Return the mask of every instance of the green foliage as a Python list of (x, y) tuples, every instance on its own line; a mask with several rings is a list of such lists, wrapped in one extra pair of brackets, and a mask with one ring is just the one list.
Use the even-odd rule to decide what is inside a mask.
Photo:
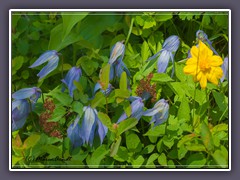
[[(11, 36), (12, 40), (11, 58), (12, 92), (33, 86), (41, 88), (42, 94), (27, 118), (24, 126), (17, 131), (12, 132), (12, 168), (138, 168), (228, 168), (229, 158), (229, 96), (229, 85), (227, 80), (217, 86), (209, 83), (205, 90), (200, 89), (199, 83), (194, 81), (191, 76), (184, 74), (184, 69), (190, 48), (196, 44), (196, 31), (200, 29), (206, 33), (213, 46), (222, 58), (227, 57), (229, 52), (228, 43), (228, 14), (224, 12), (151, 12), (118, 13), (94, 12), (72, 12), (36, 13), (23, 12), (12, 14)], [(102, 123), (108, 130), (102, 142), (96, 129), (93, 144), (82, 143), (80, 147), (74, 147), (68, 134), (67, 129), (77, 116), (81, 117), (77, 125), (82, 126), (84, 113), (83, 109), (89, 106), (97, 111), (98, 123)], [(144, 111), (153, 108), (156, 102), (161, 99), (167, 100), (169, 107), (169, 113), (167, 121), (157, 126), (150, 124), (152, 117), (142, 116), (138, 121), (133, 113), (136, 107), (132, 107), (129, 96), (140, 96), (139, 91), (140, 87), (147, 91), (151, 84), (157, 99), (143, 99)], [(181, 39), (181, 43), (174, 57), (174, 63), (169, 63), (166, 73), (157, 73), (158, 56), (149, 62), (148, 59), (161, 50), (165, 39), (172, 35), (177, 35)], [(38, 82), (37, 74), (43, 67), (29, 68), (46, 50), (55, 50), (61, 54), (58, 66), (44, 81)], [(108, 64), (111, 49), (116, 42), (125, 40), (125, 53), (122, 60), (130, 72), (131, 76), (123, 69)], [(69, 94), (69, 90), (61, 81), (73, 66), (81, 68), (82, 74), (79, 81), (73, 81), (74, 90), (72, 98)], [(120, 71), (119, 76), (110, 81), (110, 65), (116, 73)], [(107, 95), (101, 90), (107, 90), (109, 82), (112, 86), (111, 92)], [(100, 90), (94, 94), (94, 88), (97, 82), (102, 86)], [(126, 119), (117, 124), (118, 119), (125, 112)], [(174, 66), (175, 72), (173, 76), (170, 75)], [(67, 89), (62, 92), (63, 85)], [(48, 109), (48, 104), (53, 110)]]

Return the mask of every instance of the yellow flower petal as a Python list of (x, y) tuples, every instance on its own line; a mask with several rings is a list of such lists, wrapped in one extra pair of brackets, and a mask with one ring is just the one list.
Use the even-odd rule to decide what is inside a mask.
[(207, 85), (207, 76), (203, 74), (202, 75), (200, 81), (200, 85), (202, 89), (205, 89)]
[(197, 63), (197, 59), (195, 58), (189, 58), (186, 62), (187, 65), (196, 65)]
[(221, 57), (216, 55), (211, 56), (209, 59), (208, 59), (210, 63), (211, 66), (219, 66), (223, 64), (223, 61)]
[(194, 58), (198, 58), (199, 50), (197, 46), (193, 46), (190, 51), (192, 57)]
[(196, 74), (196, 66), (194, 65), (188, 65), (186, 66), (185, 66), (183, 70), (185, 74), (189, 74), (194, 75)]

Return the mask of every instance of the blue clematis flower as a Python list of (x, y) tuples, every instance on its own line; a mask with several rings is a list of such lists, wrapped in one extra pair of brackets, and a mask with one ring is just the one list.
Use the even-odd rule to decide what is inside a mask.
[(36, 102), (39, 98), (41, 96), (41, 92), (42, 92), (40, 88), (36, 87), (32, 87), (34, 88), (24, 88), (19, 90), (12, 94), (12, 98), (18, 100), (28, 99), (29, 97), (29, 99), (33, 104), (36, 103)]
[(67, 132), (67, 136), (70, 140), (72, 144), (73, 148), (73, 149), (77, 147), (80, 147), (83, 143), (83, 141), (80, 135), (80, 125), (78, 123), (80, 119), (80, 118), (81, 117), (77, 116), (73, 123), (68, 127)]
[(169, 105), (166, 100), (162, 99), (160, 100), (159, 101), (155, 103), (154, 107), (151, 109), (149, 109), (143, 113), (143, 116), (152, 116), (152, 119), (150, 123), (154, 123), (154, 126), (156, 126), (163, 123), (167, 120), (169, 113)]
[(223, 75), (221, 79), (220, 80), (222, 83), (226, 77), (227, 81), (228, 79), (228, 61), (229, 61), (227, 56), (226, 58), (225, 56), (224, 61), (221, 67), (223, 71)]
[(40, 80), (46, 76), (50, 73), (55, 69), (57, 68), (59, 60), (59, 57), (57, 51), (53, 50), (48, 50), (50, 51), (47, 51), (40, 56), (29, 68), (33, 68), (43, 64), (44, 63), (48, 61), (48, 64), (44, 67), (42, 69), (37, 75), (39, 77), (39, 81)]
[(89, 106), (85, 106), (83, 110), (85, 113), (84, 112), (84, 117), (82, 122), (81, 131), (81, 136), (83, 140), (83, 143), (91, 144), (89, 145), (92, 146), (94, 138), (95, 134), (96, 136), (96, 130), (98, 133), (98, 135), (100, 139), (101, 145), (103, 141), (103, 140), (106, 135), (108, 130), (106, 126), (102, 124), (102, 123), (98, 118), (97, 111)]
[(41, 89), (36, 87), (32, 87), (34, 88), (24, 88), (19, 90), (12, 94), (12, 98), (15, 100), (12, 103), (12, 131), (18, 130), (18, 129), (22, 128), (25, 123), (28, 116), (32, 109), (33, 111), (35, 104), (40, 96), (41, 96)]
[(126, 72), (128, 76), (132, 76), (131, 75), (128, 69), (125, 64), (124, 65), (123, 59), (125, 52), (125, 44), (124, 46), (123, 41), (116, 43), (111, 50), (109, 62), (107, 62), (111, 65), (110, 68), (110, 80), (111, 80), (115, 77), (120, 77), (123, 71), (125, 71)]
[[(76, 67), (72, 67), (68, 72), (65, 78), (61, 80), (64, 84), (68, 87), (70, 96), (73, 97), (73, 92), (76, 88), (73, 82), (75, 81), (79, 81), (79, 80), (82, 75), (82, 73), (81, 69)], [(65, 88), (63, 85), (62, 92), (66, 89)]]
[(125, 44), (124, 46), (123, 41), (119, 42), (117, 42), (112, 48), (111, 50), (109, 62), (107, 63), (111, 64), (115, 63), (114, 62), (118, 60), (121, 61), (123, 58), (125, 51)]
[(207, 34), (203, 31), (202, 30), (198, 30), (196, 33), (196, 35), (197, 39), (202, 41), (204, 43), (208, 45), (209, 45), (210, 49), (217, 55), (219, 55), (215, 49), (213, 48), (212, 43), (208, 38)]
[(108, 96), (111, 92), (113, 88), (113, 87), (109, 82), (107, 89), (105, 90), (103, 90), (101, 85), (98, 81), (95, 85), (94, 90), (94, 94), (99, 90), (106, 96)]
[(16, 100), (12, 102), (12, 131), (15, 131), (23, 127), (29, 114), (31, 109), (28, 100), (24, 99), (20, 99), (22, 100)]
[(177, 50), (180, 44), (179, 36), (173, 35), (169, 37), (163, 42), (162, 50), (161, 50), (154, 55), (147, 60), (149, 60), (156, 59), (154, 58), (158, 57), (158, 61), (157, 65), (158, 69), (158, 73), (164, 73), (166, 71), (170, 58), (173, 64), (172, 75), (173, 77), (174, 69), (174, 57)]
[[(132, 101), (131, 106), (131, 112), (132, 110), (130, 117), (136, 118), (138, 120), (140, 119), (144, 111), (143, 112), (144, 104), (142, 98), (133, 96), (128, 99), (131, 101)], [(128, 118), (126, 113), (123, 113), (118, 120), (117, 123), (119, 123), (124, 120)]]

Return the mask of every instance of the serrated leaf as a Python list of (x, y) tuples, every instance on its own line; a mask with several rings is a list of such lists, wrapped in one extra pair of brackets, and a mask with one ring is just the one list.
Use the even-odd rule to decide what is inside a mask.
[(150, 52), (148, 44), (146, 41), (144, 41), (141, 47), (141, 52), (142, 60), (144, 61), (148, 59)]

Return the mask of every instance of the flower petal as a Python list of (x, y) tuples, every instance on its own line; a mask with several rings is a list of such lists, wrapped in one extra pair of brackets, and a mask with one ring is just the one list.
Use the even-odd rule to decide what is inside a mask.
[(12, 98), (17, 99), (24, 99), (29, 98), (37, 91), (33, 88), (24, 88), (22, 89), (21, 89), (12, 94)]
[(40, 56), (29, 68), (32, 68), (40, 65), (48, 61), (50, 61), (54, 59), (58, 58), (57, 51), (53, 50), (48, 50), (50, 51), (47, 51)]
[(223, 64), (222, 58), (220, 56), (215, 55), (211, 56), (208, 60), (209, 61), (211, 66), (219, 66)]
[(98, 126), (98, 132), (100, 139), (101, 145), (107, 133), (108, 129), (107, 127), (103, 125), (101, 121), (99, 119), (97, 120)]
[(40, 76), (39, 80), (43, 78), (53, 71), (53, 70), (57, 68), (59, 59), (58, 57), (53, 57), (55, 58), (51, 59), (51, 61), (49, 61), (47, 65), (44, 67), (43, 68), (37, 75), (39, 78)]
[(158, 59), (158, 65), (157, 63), (158, 69), (158, 73), (163, 73), (165, 72), (169, 62), (171, 52), (170, 52), (166, 50), (162, 51), (162, 52)]
[(207, 85), (207, 76), (204, 74), (202, 74), (200, 81), (200, 85), (202, 89), (205, 89)]
[(93, 126), (95, 122), (95, 114), (93, 109), (89, 106), (87, 107), (86, 107), (84, 116), (81, 129), (81, 134), (84, 141), (88, 143), (89, 141), (90, 135), (93, 130), (94, 132)]
[(121, 42), (117, 42), (113, 47), (111, 51), (109, 62), (109, 64), (113, 64), (117, 59), (120, 55), (122, 57), (120, 57), (122, 60), (125, 50), (125, 45)]

